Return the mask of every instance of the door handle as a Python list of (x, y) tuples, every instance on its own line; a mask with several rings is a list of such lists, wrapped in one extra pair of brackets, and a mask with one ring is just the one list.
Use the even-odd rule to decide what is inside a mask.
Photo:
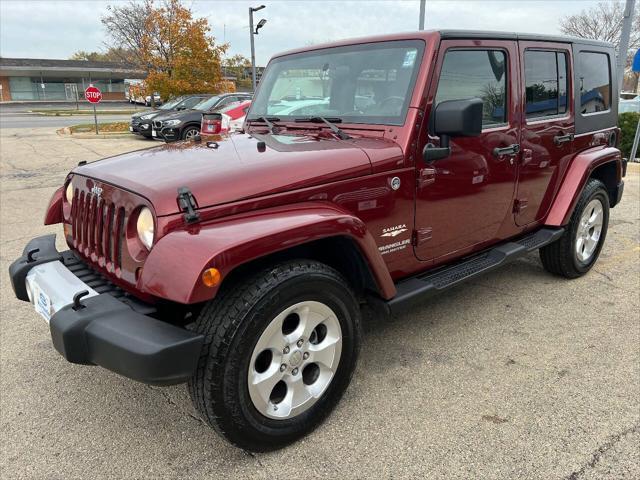
[(574, 139), (574, 134), (567, 134), (565, 135), (558, 135), (553, 137), (554, 144), (558, 146), (568, 142), (572, 142)]
[(493, 149), (493, 155), (496, 157), (506, 156), (507, 155), (512, 156), (518, 154), (520, 150), (520, 145), (518, 144), (513, 144), (506, 147), (497, 147)]

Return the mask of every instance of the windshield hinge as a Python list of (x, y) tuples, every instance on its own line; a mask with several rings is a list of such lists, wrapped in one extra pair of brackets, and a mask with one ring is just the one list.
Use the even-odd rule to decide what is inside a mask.
[(181, 211), (185, 212), (183, 216), (186, 223), (192, 223), (196, 222), (200, 220), (200, 216), (196, 209), (198, 208), (196, 200), (194, 196), (188, 187), (179, 187), (178, 190), (178, 196), (177, 198), (179, 207)]

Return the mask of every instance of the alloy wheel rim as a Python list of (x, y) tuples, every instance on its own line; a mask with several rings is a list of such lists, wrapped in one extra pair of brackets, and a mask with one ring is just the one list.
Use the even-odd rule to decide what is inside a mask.
[(264, 416), (275, 419), (288, 419), (303, 413), (316, 403), (329, 386), (335, 374), (340, 360), (342, 347), (342, 333), (339, 321), (333, 310), (323, 303), (315, 301), (304, 301), (288, 307), (274, 318), (263, 332), (254, 348), (248, 370), (248, 390), (254, 407)]
[(186, 132), (185, 139), (191, 139), (197, 135), (197, 130), (193, 129), (192, 129)]
[(593, 199), (587, 205), (582, 214), (576, 234), (575, 247), (577, 258), (582, 262), (587, 262), (593, 255), (596, 250), (599, 243), (602, 231), (604, 211), (601, 201), (598, 199)]

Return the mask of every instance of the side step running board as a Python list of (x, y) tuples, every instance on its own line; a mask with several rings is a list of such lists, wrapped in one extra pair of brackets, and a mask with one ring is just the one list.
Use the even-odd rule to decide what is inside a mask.
[(561, 237), (564, 232), (563, 228), (554, 229), (544, 228), (533, 233), (516, 240), (501, 244), (491, 249), (464, 259), (454, 264), (440, 268), (436, 271), (423, 273), (403, 281), (397, 284), (397, 295), (386, 303), (390, 313), (395, 315), (411, 307), (415, 304), (430, 296), (445, 290), (462, 282), (498, 268), (503, 265), (555, 241)]

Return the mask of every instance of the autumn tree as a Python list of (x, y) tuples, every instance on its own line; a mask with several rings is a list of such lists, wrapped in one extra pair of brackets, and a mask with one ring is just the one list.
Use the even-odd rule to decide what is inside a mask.
[(221, 71), (221, 59), (228, 46), (216, 44), (207, 19), (203, 18), (196, 19), (189, 8), (184, 7), (179, 0), (163, 0), (159, 2), (146, 0), (142, 3), (131, 2), (127, 4), (109, 7), (107, 15), (101, 19), (114, 46), (131, 52), (136, 64), (148, 72), (144, 84), (146, 93), (157, 92), (165, 99), (178, 95), (194, 93), (214, 93), (233, 90), (233, 85), (225, 83)]
[(251, 88), (252, 86), (251, 73), (250, 75), (251, 62), (248, 58), (240, 54), (236, 54), (224, 60), (223, 65), (224, 74), (234, 76), (239, 87)]
[(104, 52), (90, 51), (92, 52), (81, 50), (77, 51), (68, 59), (72, 60), (93, 61), (97, 61), (121, 63), (128, 63), (133, 64), (137, 63), (134, 55), (132, 51), (122, 48), (115, 48), (111, 47)]

